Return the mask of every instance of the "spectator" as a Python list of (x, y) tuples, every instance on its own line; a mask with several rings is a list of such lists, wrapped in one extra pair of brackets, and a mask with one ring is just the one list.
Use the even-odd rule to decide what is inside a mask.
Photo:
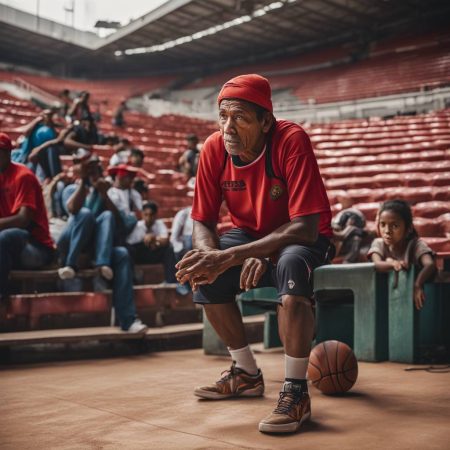
[(49, 233), (49, 226), (41, 188), (35, 175), (26, 167), (11, 161), (12, 144), (8, 135), (0, 132), (0, 298), (5, 299), (8, 294), (8, 278), (10, 270), (15, 267), (25, 269), (38, 269), (52, 261), (54, 257), (54, 245)]
[(176, 261), (178, 261), (190, 250), (192, 250), (192, 238), (193, 222), (191, 215), (192, 207), (190, 206), (177, 212), (173, 220), (170, 241), (174, 249)]
[(115, 166), (121, 164), (127, 164), (132, 150), (131, 144), (128, 139), (122, 138), (118, 144), (114, 146), (115, 153), (111, 157), (109, 162), (109, 166)]
[(113, 290), (113, 304), (122, 330), (134, 333), (143, 331), (147, 328), (136, 316), (134, 300), (132, 277), (132, 265), (127, 249), (123, 247), (114, 245), (114, 230), (118, 212), (116, 208), (107, 195), (109, 184), (102, 177), (102, 172), (97, 156), (81, 149), (76, 155), (74, 161), (78, 166), (79, 176), (78, 183), (67, 186), (62, 193), (63, 204), (70, 215), (69, 222), (58, 242), (58, 248), (65, 261), (65, 266), (59, 270), (60, 278), (69, 279), (75, 276), (77, 268), (78, 259), (81, 253), (94, 247), (95, 253), (95, 263), (104, 279), (112, 280)]
[(82, 91), (73, 101), (72, 105), (69, 110), (66, 119), (69, 122), (77, 121), (83, 120), (83, 118), (93, 121), (93, 118), (90, 109), (89, 102), (90, 94), (86, 91)]
[(128, 109), (127, 108), (126, 100), (123, 100), (118, 107), (116, 111), (112, 122), (115, 126), (119, 127), (123, 127), (125, 124), (124, 116), (124, 112)]
[[(157, 218), (158, 210), (158, 205), (154, 202), (147, 202), (143, 208), (143, 219), (139, 221), (134, 229), (127, 239), (128, 244), (134, 261), (139, 264), (153, 264), (162, 263), (164, 266), (165, 282), (170, 283), (176, 283), (175, 272), (175, 257), (173, 248), (169, 240), (169, 235), (167, 227), (162, 220)], [(189, 291), (185, 286), (177, 284), (177, 292), (182, 295), (186, 295)]]
[(60, 108), (59, 113), (62, 118), (66, 118), (68, 115), (69, 108), (72, 102), (72, 100), (70, 96), (70, 90), (68, 89), (64, 89), (60, 92), (59, 97), (61, 101), (61, 105)]
[(129, 235), (136, 225), (142, 214), (142, 197), (136, 190), (132, 188), (133, 179), (138, 171), (138, 169), (131, 166), (121, 164), (121, 165), (110, 167), (108, 170), (109, 175), (114, 176), (114, 185), (108, 191), (108, 196), (119, 212), (120, 218), (120, 222), (119, 226), (121, 235)]
[(72, 130), (66, 137), (64, 141), (64, 146), (68, 149), (74, 151), (80, 148), (91, 151), (94, 145), (98, 144), (98, 137), (97, 128), (90, 116), (86, 115), (81, 118), (81, 121), (75, 121), (73, 124), (74, 126)]
[(407, 270), (413, 265), (421, 267), (414, 284), (414, 303), (417, 310), (422, 309), (425, 299), (423, 287), (424, 283), (432, 279), (437, 271), (433, 252), (423, 240), (419, 238), (413, 224), (412, 212), (410, 206), (404, 200), (392, 200), (382, 203), (377, 215), (377, 232), (380, 237), (374, 240), (368, 254), (368, 258), (375, 263), (376, 270), (381, 272)]
[(333, 230), (334, 241), (336, 248), (336, 256), (343, 256), (343, 263), (354, 263), (359, 261), (360, 257), (360, 251), (363, 240), (367, 235), (364, 229), (366, 222), (364, 214), (359, 210), (352, 208), (342, 210), (338, 213), (331, 223)]
[[(11, 153), (11, 160), (16, 163), (27, 164), (29, 155), (33, 149), (48, 141), (56, 138), (57, 134), (55, 130), (54, 115), (54, 111), (50, 109), (44, 110), (22, 130), (24, 138), (21, 143), (20, 147)], [(37, 168), (31, 165), (29, 167), (35, 172)]]
[(199, 141), (197, 136), (194, 134), (190, 134), (186, 136), (187, 148), (179, 159), (179, 170), (183, 173), (189, 178), (197, 176), (196, 175), (199, 155), (198, 144)]
[(143, 151), (137, 148), (133, 148), (130, 153), (129, 159), (128, 160), (128, 164), (129, 164), (134, 167), (141, 168), (143, 167), (144, 160), (145, 156)]
[(72, 126), (69, 125), (60, 131), (57, 137), (49, 140), (34, 148), (28, 156), (28, 160), (31, 164), (40, 166), (42, 171), (42, 176), (44, 180), (51, 180), (62, 171), (60, 159), (60, 154), (63, 153), (63, 143), (68, 134), (72, 131)]

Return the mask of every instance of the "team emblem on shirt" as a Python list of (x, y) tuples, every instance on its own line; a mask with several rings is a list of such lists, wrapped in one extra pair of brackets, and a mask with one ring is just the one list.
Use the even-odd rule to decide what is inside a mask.
[(283, 194), (283, 190), (281, 186), (277, 184), (276, 184), (272, 186), (270, 190), (270, 196), (272, 200), (277, 200)]

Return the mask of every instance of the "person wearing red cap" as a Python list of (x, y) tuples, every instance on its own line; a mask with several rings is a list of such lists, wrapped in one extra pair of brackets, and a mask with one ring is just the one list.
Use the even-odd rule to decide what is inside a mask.
[(25, 166), (11, 161), (12, 144), (8, 135), (0, 132), (0, 297), (5, 297), (9, 294), (8, 289), (8, 281), (9, 273), (12, 268), (37, 269), (51, 262), (54, 257), (54, 245), (50, 236), (48, 220), (41, 187), (35, 175)]
[[(220, 131), (213, 134), (206, 140), (201, 153), (192, 211), (194, 248), (177, 264), (177, 279), (182, 283), (189, 281), (195, 292), (194, 301), (203, 305), (208, 319), (228, 348), (233, 361), (230, 369), (216, 383), (196, 388), (194, 394), (202, 398), (219, 399), (234, 397), (256, 397), (264, 394), (264, 381), (247, 341), (240, 311), (235, 301), (236, 294), (254, 287), (272, 286), (277, 288), (279, 298), (278, 317), (279, 329), (285, 352), (285, 379), (276, 409), (259, 423), (260, 432), (284, 433), (297, 431), (303, 422), (310, 418), (310, 402), (307, 385), (306, 374), (314, 328), (312, 273), (315, 268), (328, 262), (333, 254), (330, 206), (309, 138), (300, 126), (291, 122), (274, 119), (270, 85), (267, 79), (257, 74), (237, 76), (223, 85), (218, 97)], [(216, 230), (221, 203), (224, 199), (235, 228), (219, 237)]]
[(143, 204), (141, 195), (136, 190), (132, 188), (132, 184), (135, 177), (140, 169), (126, 164), (120, 164), (108, 168), (108, 174), (114, 177), (114, 185), (108, 191), (108, 196), (119, 212), (121, 220), (118, 225), (121, 229), (121, 234), (125, 236), (129, 235), (133, 230), (142, 215), (142, 210)]

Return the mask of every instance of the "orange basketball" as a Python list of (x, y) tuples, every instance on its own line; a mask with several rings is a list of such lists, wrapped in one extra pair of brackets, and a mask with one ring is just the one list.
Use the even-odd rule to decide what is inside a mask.
[(346, 344), (342, 342), (334, 340), (330, 340), (321, 343), (314, 347), (310, 355), (308, 370), (308, 377), (311, 381), (313, 385), (325, 394), (333, 394), (346, 392), (353, 386), (356, 381), (358, 374), (358, 365), (357, 360), (351, 348)]

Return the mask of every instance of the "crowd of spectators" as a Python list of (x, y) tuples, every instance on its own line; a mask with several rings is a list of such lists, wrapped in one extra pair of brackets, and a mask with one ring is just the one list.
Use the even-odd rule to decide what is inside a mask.
[[(143, 168), (145, 155), (141, 149), (133, 147), (129, 140), (118, 135), (102, 135), (96, 125), (101, 116), (91, 112), (89, 92), (82, 92), (72, 100), (70, 91), (65, 90), (60, 94), (61, 109), (44, 109), (28, 124), (20, 129), (21, 136), (14, 144), (6, 133), (0, 133), (0, 294), (2, 301), (10, 295), (9, 272), (14, 269), (40, 269), (55, 266), (63, 287), (70, 289), (70, 282), (75, 283), (80, 270), (95, 267), (97, 275), (113, 292), (112, 296), (115, 316), (122, 330), (134, 333), (143, 331), (147, 328), (137, 317), (133, 292), (134, 264), (164, 264), (165, 283), (174, 283), (178, 294), (185, 295), (190, 292), (186, 286), (178, 284), (175, 277), (176, 258), (168, 229), (162, 220), (157, 218), (158, 205), (150, 199), (146, 172)], [(126, 102), (122, 101), (112, 122), (119, 132), (125, 125)], [(102, 146), (113, 151), (108, 167), (104, 168), (96, 151)], [(70, 155), (74, 164), (64, 172), (60, 155)]]

